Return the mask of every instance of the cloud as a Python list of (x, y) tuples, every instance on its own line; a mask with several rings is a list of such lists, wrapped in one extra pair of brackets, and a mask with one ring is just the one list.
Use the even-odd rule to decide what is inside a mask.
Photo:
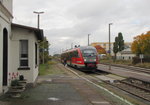
[(75, 45), (87, 45), (87, 35), (90, 34), (90, 42), (107, 42), (108, 40), (108, 25), (109, 23), (113, 23), (113, 25), (111, 25), (111, 41), (114, 41), (116, 35), (117, 37), (118, 33), (118, 32), (122, 32), (124, 37), (125, 41), (133, 41), (133, 37), (146, 31), (149, 31), (150, 19), (150, 15), (147, 10), (150, 10), (150, 5), (149, 7), (150, 1), (148, 0), (93, 0), (39, 0), (30, 0), (32, 1), (28, 2), (25, 0), (14, 0), (14, 22), (35, 27), (37, 26), (37, 15), (32, 13), (34, 12), (32, 11), (44, 11), (45, 13), (40, 16), (40, 27), (44, 29), (44, 32), (47, 38), (51, 44), (50, 49), (51, 54), (55, 52), (59, 52), (59, 53), (64, 49), (70, 48), (72, 43)]

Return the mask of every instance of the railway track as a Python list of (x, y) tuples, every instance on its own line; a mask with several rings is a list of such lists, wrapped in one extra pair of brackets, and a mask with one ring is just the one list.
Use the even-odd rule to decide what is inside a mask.
[[(111, 84), (112, 85), (116, 87), (129, 93), (133, 95), (143, 99), (149, 102), (150, 102), (150, 89), (146, 87), (143, 85), (139, 85), (136, 83), (132, 83), (127, 80), (129, 79), (123, 81), (119, 81), (115, 83)], [(134, 78), (133, 80), (135, 81)]]
[[(133, 71), (146, 73), (149, 74), (150, 74), (150, 69), (137, 67), (131, 66), (122, 65), (118, 64), (111, 64), (111, 66), (119, 67), (128, 69)], [(107, 63), (102, 63), (102, 64), (106, 65), (110, 65)]]
[[(106, 81), (102, 80), (104, 83), (105, 81), (105, 83), (120, 89), (135, 96), (147, 101), (150, 102), (150, 83), (145, 81), (133, 78), (128, 78), (126, 79), (121, 81), (119, 80), (113, 81), (115, 82)], [(99, 75), (100, 73), (98, 72), (94, 72)]]
[[(95, 83), (96, 84), (100, 83), (99, 82), (99, 81), (103, 81), (105, 84), (110, 85), (123, 91), (134, 96), (136, 96), (136, 97), (146, 101), (148, 103), (150, 103), (150, 83), (140, 80), (132, 78), (128, 78), (124, 80), (120, 81), (121, 80), (117, 80), (113, 82), (107, 81), (102, 80), (93, 76), (92, 75), (90, 79), (88, 78), (89, 77), (85, 75), (88, 75), (87, 73), (79, 73), (79, 71), (75, 72), (79, 75), (84, 77), (85, 78)], [(99, 72), (95, 71), (94, 73), (98, 75), (103, 75)], [(83, 74), (84, 74), (84, 76), (82, 75)], [(105, 72), (104, 74), (106, 74)]]

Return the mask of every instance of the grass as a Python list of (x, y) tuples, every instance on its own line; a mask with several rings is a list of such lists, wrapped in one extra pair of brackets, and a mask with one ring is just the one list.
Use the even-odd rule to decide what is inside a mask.
[(47, 62), (46, 64), (40, 64), (39, 69), (39, 75), (45, 75), (47, 70), (50, 68), (50, 64), (49, 66)]
[[(117, 60), (115, 61), (111, 60), (112, 65), (113, 64), (117, 64), (130, 65), (132, 64), (132, 61), (130, 60)], [(101, 58), (100, 63), (108, 63), (111, 62), (107, 59), (102, 59)]]
[(121, 64), (128, 65), (132, 65), (132, 60), (116, 60), (116, 61), (112, 63), (117, 64)]
[(150, 63), (141, 63), (143, 64), (139, 63), (134, 66), (145, 68), (146, 68), (150, 69)]
[(48, 63), (44, 64), (40, 64), (39, 71), (39, 75), (48, 75), (59, 74), (63, 74), (64, 73), (59, 67), (58, 69), (57, 62), (53, 61), (49, 61)]

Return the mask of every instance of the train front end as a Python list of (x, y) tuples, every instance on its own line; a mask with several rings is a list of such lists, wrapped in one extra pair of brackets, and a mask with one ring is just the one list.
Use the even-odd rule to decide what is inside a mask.
[(96, 69), (97, 67), (98, 61), (98, 57), (96, 48), (92, 47), (93, 46), (89, 46), (83, 49), (81, 49), (83, 59), (85, 67), (85, 68), (90, 69)]

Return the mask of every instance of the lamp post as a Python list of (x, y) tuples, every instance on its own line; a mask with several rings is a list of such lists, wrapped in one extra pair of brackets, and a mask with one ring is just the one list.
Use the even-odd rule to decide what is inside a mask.
[[(37, 14), (38, 18), (37, 16), (37, 27), (39, 30), (40, 26), (40, 14), (41, 14), (45, 13), (43, 11), (41, 12), (34, 11), (33, 13)], [(43, 53), (43, 59), (42, 57), (43, 61), (42, 59), (43, 62), (42, 62), (44, 65), (44, 40), (43, 42), (43, 50), (42, 55)]]
[(37, 28), (40, 28), (40, 14), (43, 14), (45, 12), (40, 12), (34, 11), (33, 13), (37, 14), (38, 18), (37, 19)]
[(73, 49), (73, 43), (71, 43), (71, 49)]
[(109, 23), (109, 70), (111, 70), (111, 45), (110, 32), (110, 26), (114, 23)]
[(88, 47), (89, 45), (89, 38), (90, 34), (88, 34)]

